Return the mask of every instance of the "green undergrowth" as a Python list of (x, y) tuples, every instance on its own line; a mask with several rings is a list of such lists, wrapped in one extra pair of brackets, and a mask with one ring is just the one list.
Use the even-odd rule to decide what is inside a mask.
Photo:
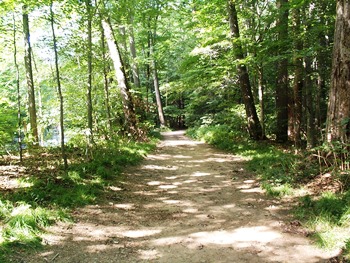
[(333, 249), (342, 248), (345, 262), (349, 262), (350, 258), (350, 191), (345, 191), (341, 193), (335, 193), (327, 191), (318, 196), (310, 196), (308, 195), (300, 198), (300, 203), (295, 209), (295, 214), (297, 218), (305, 223), (315, 241), (322, 247), (326, 249)]
[(156, 142), (156, 138), (146, 143), (119, 140), (115, 142), (102, 142), (95, 146), (90, 155), (86, 156), (85, 152), (82, 148), (74, 146), (68, 146), (67, 151), (69, 162), (69, 168), (66, 172), (62, 168), (59, 149), (38, 149), (28, 154), (24, 161), (23, 166), (27, 169), (18, 179), (16, 188), (8, 191), (1, 191), (0, 208), (0, 262), (7, 262), (6, 258), (14, 251), (19, 251), (23, 249), (32, 249), (41, 247), (42, 240), (40, 238), (46, 227), (58, 221), (70, 220), (70, 210), (85, 205), (97, 203), (107, 191), (108, 186), (121, 179), (121, 172), (126, 166), (137, 164), (148, 153), (154, 149)]
[[(260, 180), (261, 185), (265, 190), (268, 195), (280, 198), (288, 196), (301, 200), (295, 210), (295, 216), (307, 226), (313, 234), (312, 235), (320, 246), (326, 249), (343, 248), (344, 254), (348, 261), (350, 258), (350, 192), (348, 188), (343, 189), (341, 193), (334, 193), (324, 192), (320, 195), (308, 195), (304, 188), (305, 184), (314, 180), (317, 176), (331, 168), (330, 164), (324, 169), (320, 165), (319, 158), (315, 158), (312, 152), (296, 153), (292, 146), (284, 146), (268, 141), (255, 142), (226, 125), (217, 125), (215, 126), (201, 126), (203, 127), (188, 130), (187, 134), (196, 139), (202, 140), (219, 148), (241, 156), (246, 159), (246, 165), (247, 169), (255, 173)], [(335, 180), (349, 179), (350, 173), (340, 175), (336, 173), (331, 173)]]

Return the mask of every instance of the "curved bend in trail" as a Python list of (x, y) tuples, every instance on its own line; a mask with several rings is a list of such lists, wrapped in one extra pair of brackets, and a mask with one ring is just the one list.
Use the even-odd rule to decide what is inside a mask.
[(105, 203), (80, 209), (75, 212), (76, 222), (70, 225), (61, 224), (52, 228), (50, 234), (45, 237), (48, 244), (45, 252), (36, 255), (32, 262), (119, 262), (123, 263), (138, 262), (171, 263), (286, 262), (327, 262), (332, 255), (323, 252), (312, 246), (309, 240), (292, 223), (282, 205), (275, 200), (267, 198), (261, 190), (254, 176), (244, 171), (242, 157), (223, 153), (203, 143), (192, 141), (181, 132), (163, 133), (163, 139), (154, 153), (146, 158), (139, 166), (126, 168), (122, 181), (110, 187), (109, 198)]

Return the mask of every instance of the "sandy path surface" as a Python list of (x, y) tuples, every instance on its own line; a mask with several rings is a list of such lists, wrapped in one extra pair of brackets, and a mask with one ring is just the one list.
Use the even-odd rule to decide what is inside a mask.
[(51, 228), (49, 234), (44, 238), (47, 245), (45, 250), (27, 258), (26, 262), (124, 262), (184, 263), (255, 262), (327, 262), (334, 254), (323, 252), (313, 246), (288, 215), (286, 205), (264, 195), (253, 175), (245, 172), (242, 157), (223, 153), (203, 143), (191, 141), (180, 132), (163, 133), (164, 138), (154, 153), (150, 155), (138, 166), (128, 168), (124, 174), (124, 180), (111, 187), (108, 201), (96, 206), (90, 206), (77, 210), (74, 214), (76, 222), (72, 224), (61, 223)]

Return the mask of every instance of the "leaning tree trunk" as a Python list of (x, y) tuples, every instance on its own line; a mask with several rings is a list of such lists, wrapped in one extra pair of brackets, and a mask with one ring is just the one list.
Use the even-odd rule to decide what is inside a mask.
[(110, 53), (110, 56), (113, 61), (115, 70), (116, 77), (121, 93), (122, 100), (124, 113), (125, 117), (125, 125), (128, 132), (134, 136), (138, 136), (137, 121), (133, 100), (130, 92), (130, 88), (126, 77), (124, 65), (121, 56), (118, 46), (113, 33), (113, 29), (110, 23), (109, 19), (103, 19), (102, 24)]
[[(100, 23), (101, 37), (101, 47), (103, 67), (104, 87), (105, 100), (105, 104), (107, 119), (107, 127), (108, 131), (112, 136), (112, 120), (109, 93), (110, 95), (109, 89), (110, 79), (108, 75), (109, 71), (110, 72), (107, 60), (106, 52), (105, 39), (105, 33), (103, 28), (102, 23)], [(100, 19), (102, 22), (101, 16), (100, 14)]]
[(327, 117), (327, 125), (326, 129), (327, 137), (327, 141), (333, 141), (350, 142), (350, 22), (350, 0), (337, 0), (337, 13), (335, 29), (333, 55), (331, 81), (331, 87), (329, 95), (329, 99)]
[[(239, 82), (245, 106), (249, 134), (252, 139), (256, 140), (263, 139), (263, 134), (261, 125), (257, 115), (250, 82), (247, 67), (241, 61), (237, 67), (239, 78)], [(236, 59), (240, 61), (244, 59), (244, 55), (242, 47), (240, 41), (240, 34), (238, 24), (238, 19), (235, 4), (233, 0), (228, 0), (228, 10), (230, 26), (231, 35), (235, 43), (235, 51)]]
[(25, 58), (24, 58), (26, 74), (28, 93), (28, 106), (31, 130), (34, 144), (38, 143), (38, 136), (37, 117), (35, 97), (35, 92), (33, 76), (32, 61), (32, 50), (30, 40), (29, 19), (27, 11), (27, 8), (24, 4), (23, 9), (23, 29), (25, 48)]
[(279, 55), (282, 56), (278, 63), (277, 81), (276, 92), (276, 101), (277, 121), (276, 140), (282, 142), (286, 142), (288, 139), (288, 75), (288, 58), (284, 57), (286, 46), (282, 43), (286, 43), (288, 36), (288, 14), (289, 14), (287, 5), (289, 0), (277, 0), (277, 7), (279, 10), (279, 17), (277, 22), (279, 47), (278, 50)]
[(50, 19), (52, 32), (53, 40), (53, 46), (55, 58), (55, 66), (56, 74), (57, 88), (59, 100), (60, 110), (60, 124), (61, 146), (61, 152), (65, 170), (69, 169), (68, 168), (68, 165), (66, 153), (65, 148), (64, 124), (64, 106), (60, 78), (60, 74), (58, 61), (57, 42), (54, 26), (54, 15), (52, 7), (53, 7), (53, 0), (51, 0), (50, 7)]

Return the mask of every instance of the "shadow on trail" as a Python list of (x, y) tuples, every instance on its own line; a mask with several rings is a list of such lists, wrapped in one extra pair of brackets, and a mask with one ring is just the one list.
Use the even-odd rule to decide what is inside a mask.
[(129, 168), (125, 173), (125, 182), (110, 187), (110, 199), (106, 203), (77, 210), (75, 214), (76, 223), (70, 225), (62, 224), (53, 229), (54, 234), (47, 236), (48, 247), (46, 251), (40, 255), (42, 262), (53, 259), (54, 262), (187, 262), (324, 262), (332, 256), (323, 253), (310, 245), (307, 239), (300, 235), (292, 232), (283, 221), (288, 220), (285, 210), (277, 201), (266, 197), (253, 176), (244, 171), (244, 160), (240, 157), (222, 153), (205, 144), (189, 140), (182, 132), (164, 133), (164, 139), (154, 154), (150, 155), (140, 166)]

